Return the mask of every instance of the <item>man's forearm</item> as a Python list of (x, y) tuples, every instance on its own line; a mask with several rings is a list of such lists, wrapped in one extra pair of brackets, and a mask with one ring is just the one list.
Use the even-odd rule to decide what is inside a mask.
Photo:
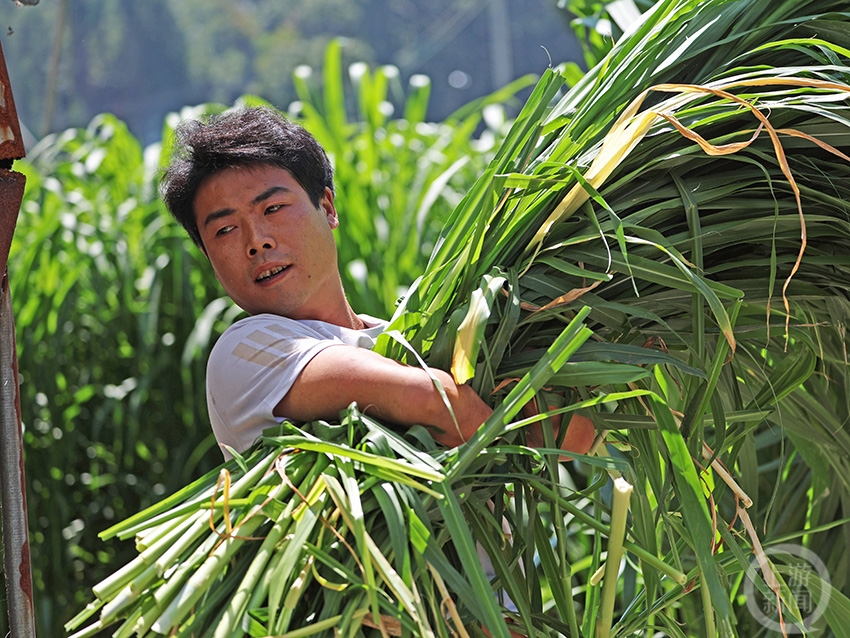
[[(448, 446), (456, 446), (468, 439), (488, 417), (492, 411), (469, 386), (455, 384), (449, 373), (436, 369), (428, 371), (405, 365), (383, 357), (371, 351), (344, 345), (328, 347), (316, 355), (304, 369), (288, 393), (275, 408), (274, 413), (278, 416), (304, 421), (320, 418), (333, 418), (354, 401), (365, 412), (387, 421), (407, 426), (418, 424), (433, 428), (435, 439)], [(431, 379), (431, 374), (441, 383), (451, 406), (451, 412)]]

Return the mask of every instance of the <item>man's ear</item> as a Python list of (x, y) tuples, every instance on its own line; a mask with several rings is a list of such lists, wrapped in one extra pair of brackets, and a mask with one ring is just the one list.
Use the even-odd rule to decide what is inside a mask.
[(336, 229), (339, 225), (339, 218), (334, 203), (334, 196), (333, 192), (329, 187), (325, 187), (325, 191), (322, 199), (320, 203), (320, 207), (323, 211), (331, 229)]

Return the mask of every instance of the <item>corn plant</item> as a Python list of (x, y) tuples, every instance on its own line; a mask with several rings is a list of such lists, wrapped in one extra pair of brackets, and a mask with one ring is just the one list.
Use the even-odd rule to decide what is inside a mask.
[[(454, 450), (439, 450), (419, 428), (401, 436), (349, 409), (337, 424), (281, 425), (243, 457), (201, 479), (172, 499), (104, 533), (135, 537), (141, 554), (133, 564), (94, 589), (98, 598), (71, 623), (82, 637), (122, 620), (116, 635), (329, 635), (483, 635), (570, 635), (755, 636), (773, 629), (841, 633), (850, 614), (847, 592), (847, 403), (848, 217), (850, 55), (847, 13), (833, 0), (763, 4), (751, 0), (662, 0), (573, 88), (555, 71), (546, 72), (490, 164), (449, 217), (426, 269), (400, 305), (378, 349), (402, 360), (447, 368), (494, 403), (495, 412), (472, 440)], [(524, 446), (524, 426), (579, 410), (592, 417), (599, 431), (595, 454), (559, 464), (558, 427), (544, 428), (545, 449)], [(791, 565), (769, 549), (790, 539), (820, 555), (833, 582), (810, 583), (819, 610), (812, 628), (789, 587)], [(775, 603), (770, 617), (758, 619), (748, 604), (747, 587)], [(163, 558), (173, 535), (183, 538), (192, 527), (191, 540)], [(491, 578), (478, 560), (486, 552), (496, 575)], [(531, 401), (542, 407), (535, 416), (519, 416)]]
[(200, 260), (161, 211), (139, 144), (120, 121), (106, 114), (95, 119), (88, 128), (45, 139), (29, 153), (29, 162), (20, 166), (29, 179), (8, 265), (15, 312), (27, 470), (27, 485), (36, 612), (40, 632), (57, 635), (59, 621), (82, 602), (83, 592), (108, 572), (108, 565), (126, 551), (120, 545), (96, 543), (90, 530), (102, 529), (173, 491), (220, 461), (208, 456), (213, 441), (204, 425), (203, 361), (188, 359), (180, 366), (182, 347), (196, 329), (194, 313), (199, 314), (218, 293), (214, 279), (203, 275)]

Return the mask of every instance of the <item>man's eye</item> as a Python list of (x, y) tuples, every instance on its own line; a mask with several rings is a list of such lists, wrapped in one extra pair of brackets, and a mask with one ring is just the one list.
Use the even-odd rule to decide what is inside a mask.
[(229, 225), (223, 227), (216, 231), (216, 236), (220, 236), (228, 234), (234, 227), (235, 226)]
[(276, 205), (272, 205), (268, 206), (265, 210), (265, 213), (268, 214), (274, 213), (282, 209), (285, 206), (282, 204), (274, 204)]

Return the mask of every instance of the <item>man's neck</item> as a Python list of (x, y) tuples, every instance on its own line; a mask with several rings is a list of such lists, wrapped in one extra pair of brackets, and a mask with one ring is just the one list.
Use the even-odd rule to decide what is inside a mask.
[(361, 330), (367, 327), (365, 323), (348, 305), (348, 321), (350, 325), (346, 325), (346, 327), (356, 330)]
[(317, 313), (310, 313), (302, 315), (288, 317), (297, 320), (317, 320), (330, 324), (354, 330), (361, 330), (367, 327), (365, 323), (346, 302), (342, 307), (334, 311), (325, 310)]

